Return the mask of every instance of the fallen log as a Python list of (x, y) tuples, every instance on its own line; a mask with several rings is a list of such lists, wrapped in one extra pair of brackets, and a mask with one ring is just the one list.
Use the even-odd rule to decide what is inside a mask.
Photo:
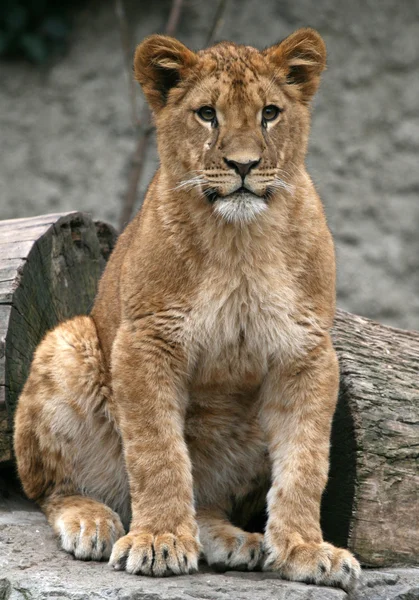
[(323, 528), (327, 537), (340, 545), (348, 547), (355, 553), (364, 565), (381, 566), (419, 564), (419, 332), (407, 331), (384, 326), (370, 320), (338, 310), (333, 333), (334, 344), (339, 356), (341, 379), (338, 407), (335, 416), (332, 437), (331, 463), (328, 486), (323, 501)]
[[(322, 507), (322, 524), (326, 539), (352, 550), (365, 565), (380, 566), (419, 564), (419, 333), (394, 329), (338, 310), (333, 335), (341, 367), (341, 383), (338, 405), (333, 426), (330, 476)], [(11, 460), (11, 425), (14, 408), (21, 388), (26, 378), (33, 351), (47, 329), (67, 318), (90, 311), (98, 280), (116, 237), (113, 229), (103, 224), (95, 225), (88, 216), (79, 213), (0, 222), (0, 464)]]
[(94, 223), (88, 215), (81, 213), (73, 213), (46, 215), (34, 218), (0, 221), (0, 465), (12, 459), (12, 447), (11, 440), (13, 412), (21, 389), (26, 379), (33, 352), (47, 330), (63, 320), (90, 310), (96, 291), (99, 278), (116, 239), (116, 231), (104, 223)]

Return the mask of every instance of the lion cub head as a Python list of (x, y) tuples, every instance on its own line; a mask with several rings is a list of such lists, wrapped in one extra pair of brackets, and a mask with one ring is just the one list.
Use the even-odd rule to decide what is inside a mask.
[(169, 189), (184, 191), (212, 207), (213, 211), (227, 221), (246, 222), (254, 220), (284, 193), (292, 193), (292, 178), (304, 164), (309, 130), (309, 103), (319, 84), (319, 78), (326, 61), (325, 43), (316, 31), (307, 28), (298, 30), (280, 43), (261, 51), (251, 47), (224, 42), (195, 53), (173, 38), (157, 35), (145, 39), (136, 50), (134, 67), (136, 77), (143, 89), (156, 121), (161, 168)]

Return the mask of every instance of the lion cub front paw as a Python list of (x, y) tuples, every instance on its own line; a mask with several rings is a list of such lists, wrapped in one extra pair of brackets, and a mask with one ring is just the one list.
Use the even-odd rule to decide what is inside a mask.
[(177, 536), (171, 533), (156, 535), (141, 533), (130, 533), (121, 538), (114, 546), (109, 563), (117, 570), (126, 570), (128, 573), (162, 577), (163, 576), (193, 573), (197, 571), (200, 546), (195, 537), (187, 535), (181, 535)]
[(73, 555), (76, 559), (85, 560), (105, 560), (109, 559), (113, 546), (117, 539), (124, 535), (125, 532), (119, 516), (110, 509), (103, 507), (103, 510), (98, 510), (90, 514), (85, 511), (79, 511), (76, 509), (68, 509), (61, 514), (55, 521), (54, 528), (59, 537), (63, 550)]
[(301, 543), (294, 546), (285, 559), (280, 559), (277, 550), (273, 547), (267, 548), (267, 554), (263, 569), (267, 571), (277, 571), (286, 579), (331, 586), (338, 586), (346, 590), (350, 589), (357, 581), (361, 574), (361, 568), (357, 560), (349, 551), (335, 547), (329, 543)]
[(248, 571), (255, 570), (261, 567), (263, 556), (263, 535), (256, 533), (250, 533), (243, 531), (237, 535), (231, 534), (218, 535), (209, 540), (203, 540), (204, 552), (205, 558), (208, 564), (218, 571), (223, 572), (227, 570), (233, 570)]

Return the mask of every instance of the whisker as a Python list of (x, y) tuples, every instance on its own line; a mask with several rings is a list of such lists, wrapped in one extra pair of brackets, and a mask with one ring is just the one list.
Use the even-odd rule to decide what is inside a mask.
[(270, 91), (272, 87), (275, 82), (275, 76), (272, 76), (264, 90), (265, 96), (267, 96)]
[(181, 181), (180, 183), (170, 190), (171, 191), (188, 188), (198, 187), (199, 188), (202, 184), (206, 183), (206, 179), (202, 176), (198, 175), (197, 176)]
[(271, 182), (269, 187), (272, 187), (278, 189), (282, 189), (286, 191), (291, 194), (293, 194), (295, 190), (294, 186), (293, 185), (278, 177), (275, 177)]

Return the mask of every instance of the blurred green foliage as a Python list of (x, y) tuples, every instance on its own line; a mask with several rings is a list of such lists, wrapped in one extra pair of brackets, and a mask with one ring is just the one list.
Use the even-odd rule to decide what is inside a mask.
[(0, 0), (0, 58), (26, 58), (33, 62), (40, 64), (44, 63), (53, 56), (64, 52), (67, 46), (71, 29), (72, 19), (75, 9), (88, 2), (86, 0)]

